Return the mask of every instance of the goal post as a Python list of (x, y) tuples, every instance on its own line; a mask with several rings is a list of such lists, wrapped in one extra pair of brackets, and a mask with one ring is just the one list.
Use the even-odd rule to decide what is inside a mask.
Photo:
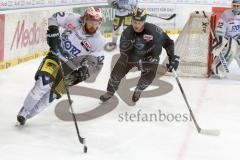
[[(204, 15), (202, 11), (194, 11), (190, 16), (187, 22), (180, 33), (175, 43), (175, 54), (180, 56), (180, 63), (177, 72), (178, 76), (199, 77), (209, 77), (211, 73), (211, 65), (213, 58), (211, 52), (212, 41), (212, 37), (210, 33), (210, 26), (213, 30), (216, 25), (216, 16), (205, 12), (207, 19)], [(166, 58), (163, 63), (168, 63), (168, 58)]]

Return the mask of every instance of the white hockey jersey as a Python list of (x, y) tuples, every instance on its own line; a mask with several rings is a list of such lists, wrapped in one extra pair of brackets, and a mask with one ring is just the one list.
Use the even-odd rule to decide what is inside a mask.
[(68, 55), (69, 59), (73, 61), (76, 65), (81, 65), (81, 63), (84, 58), (90, 57), (91, 61), (93, 56), (97, 59), (101, 59), (101, 61), (104, 57), (104, 50), (105, 40), (101, 34), (99, 30), (95, 33), (96, 34), (90, 35), (86, 34), (83, 30), (83, 26), (80, 17), (82, 16), (80, 15), (75, 13), (67, 12), (58, 12), (48, 19), (48, 24), (49, 26), (53, 25), (62, 27), (64, 29), (61, 35), (61, 48), (62, 46), (64, 52)]
[(116, 9), (115, 11), (115, 15), (120, 16), (126, 16), (132, 13), (133, 9), (133, 8), (138, 6), (137, 0), (117, 0), (119, 5), (119, 8), (121, 9)]
[(231, 9), (225, 11), (224, 12), (221, 16), (218, 22), (218, 24), (215, 31), (216, 35), (222, 36), (228, 38), (230, 37), (235, 39), (240, 36), (240, 15), (234, 15)]

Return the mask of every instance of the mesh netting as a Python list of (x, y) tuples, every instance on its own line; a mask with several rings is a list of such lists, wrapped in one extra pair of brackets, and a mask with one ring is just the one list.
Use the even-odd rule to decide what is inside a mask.
[[(179, 76), (203, 77), (207, 77), (208, 75), (208, 57), (209, 39), (210, 31), (208, 25), (207, 27), (208, 23), (209, 22), (207, 18), (205, 18), (203, 14), (199, 12), (195, 12), (191, 14), (191, 15), (180, 34), (175, 43), (175, 54), (179, 55), (180, 57), (180, 63), (177, 72)], [(165, 63), (168, 63), (168, 58), (166, 58)]]

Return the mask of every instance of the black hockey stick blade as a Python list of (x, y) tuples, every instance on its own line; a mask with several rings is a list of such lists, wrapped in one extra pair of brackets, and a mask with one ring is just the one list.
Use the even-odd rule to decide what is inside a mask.
[(87, 153), (87, 147), (85, 143), (85, 138), (79, 137), (80, 144), (81, 142), (83, 145), (83, 153)]
[(85, 144), (84, 149), (84, 153), (87, 153), (87, 146)]
[(202, 134), (214, 136), (219, 136), (220, 134), (220, 130), (214, 129), (200, 129), (199, 133)]
[(79, 142), (84, 146), (83, 148), (83, 152), (86, 153), (87, 153), (87, 149), (88, 149), (85, 143), (85, 138), (81, 137), (78, 129), (77, 130)]
[(175, 13), (173, 14), (169, 17), (164, 18), (166, 17), (155, 16), (157, 15), (147, 14), (147, 15), (152, 17), (159, 18), (165, 20), (170, 20), (174, 18), (175, 16), (176, 18), (176, 14)]

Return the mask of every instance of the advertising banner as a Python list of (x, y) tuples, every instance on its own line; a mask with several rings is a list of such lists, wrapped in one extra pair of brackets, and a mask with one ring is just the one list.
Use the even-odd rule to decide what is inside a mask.
[(106, 3), (106, 0), (1, 0), (0, 5), (0, 11), (3, 10), (15, 9), (30, 8), (50, 7), (63, 6), (73, 5), (82, 4), (91, 4), (102, 3)]
[(0, 14), (0, 62), (2, 62), (4, 57), (4, 29), (5, 19), (5, 15), (4, 14)]
[(138, 0), (139, 3), (159, 3), (174, 4), (186, 4), (201, 5), (231, 5), (232, 1), (233, 0)]
[[(164, 18), (169, 17), (173, 14), (176, 13), (176, 5), (159, 5), (149, 4), (147, 5), (140, 5), (140, 7), (145, 8), (147, 13), (151, 15), (156, 15), (154, 16), (162, 17)], [(148, 16), (147, 18), (147, 22), (153, 23), (165, 30), (169, 30), (176, 29), (176, 18), (174, 18), (170, 20), (164, 20), (159, 18)]]
[[(43, 10), (39, 11), (22, 12), (16, 13), (9, 13), (5, 15), (5, 35), (4, 48), (5, 56), (4, 60), (8, 60), (17, 57), (48, 49), (48, 46), (46, 42), (46, 35), (48, 24), (48, 18), (54, 13), (58, 11), (59, 10)], [(67, 9), (70, 11), (72, 10)]]
[[(101, 6), (102, 10), (104, 14), (104, 20), (102, 24), (100, 29), (103, 35), (107, 38), (111, 37), (112, 35), (113, 25), (113, 21), (115, 13), (115, 10), (111, 8), (108, 6)], [(146, 8), (147, 12), (147, 13), (163, 17), (167, 17), (174, 13), (176, 13), (176, 6), (174, 5), (166, 5), (163, 7), (156, 7), (156, 5), (152, 5), (147, 5), (141, 6), (139, 7)], [(174, 31), (175, 34), (176, 26), (176, 20), (175, 18), (171, 20), (168, 21), (159, 19), (159, 18), (148, 17), (147, 20), (149, 22), (153, 23), (162, 27), (165, 31), (170, 32)], [(80, 7), (76, 8), (73, 8), (73, 12), (83, 14), (86, 8), (87, 7)]]
[(73, 2), (71, 1), (73, 0), (2, 0), (0, 3), (0, 10), (14, 9), (27, 8), (32, 8), (41, 7), (57, 5), (64, 5), (64, 4), (66, 5)]

